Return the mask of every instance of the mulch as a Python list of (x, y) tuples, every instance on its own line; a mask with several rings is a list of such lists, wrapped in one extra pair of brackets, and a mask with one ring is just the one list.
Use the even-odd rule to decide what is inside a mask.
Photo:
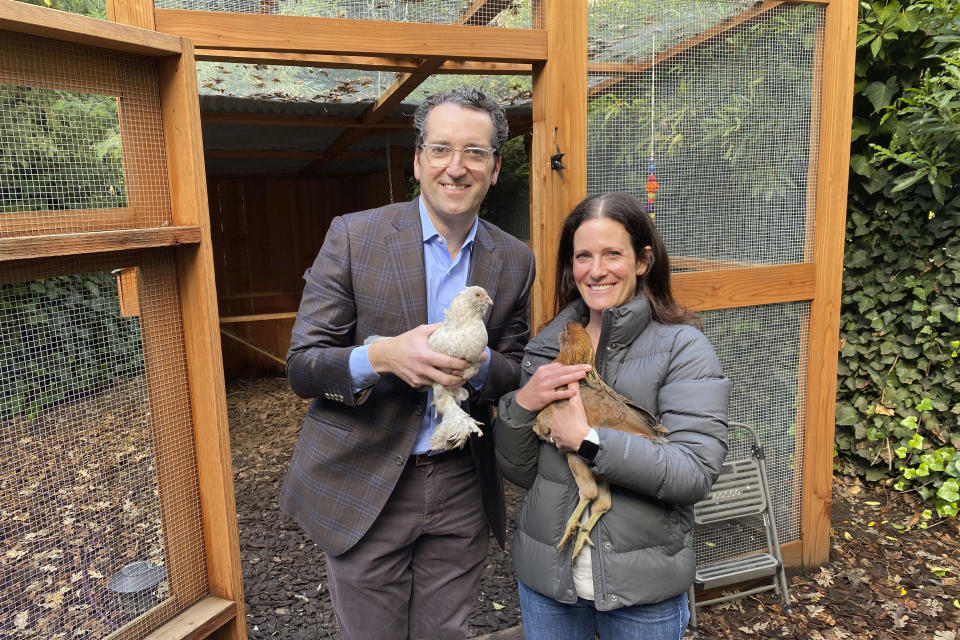
[[(787, 614), (772, 591), (698, 609), (701, 639), (771, 638), (913, 640), (960, 640), (960, 525), (958, 521), (923, 517), (924, 505), (912, 494), (898, 492), (835, 474), (831, 526), (831, 556), (829, 564), (809, 574), (790, 576), (793, 614)], [(339, 637), (327, 587), (323, 555), (295, 524), (279, 512), (277, 498), (308, 403), (292, 394), (284, 378), (231, 381), (227, 394), (249, 638), (319, 639)], [(508, 543), (506, 550), (491, 542), (479, 592), (470, 620), (470, 637), (519, 635), (520, 614)], [(525, 491), (507, 484), (508, 528)]]

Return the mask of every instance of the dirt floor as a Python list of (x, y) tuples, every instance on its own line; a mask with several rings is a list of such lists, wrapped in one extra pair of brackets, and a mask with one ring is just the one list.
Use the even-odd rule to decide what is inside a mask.
[[(835, 477), (831, 535), (831, 563), (812, 574), (791, 576), (790, 593), (795, 611), (788, 615), (770, 591), (698, 610), (701, 639), (771, 638), (912, 640), (917, 639), (960, 640), (960, 522), (922, 518), (923, 506), (910, 495), (887, 490), (851, 478)], [(296, 525), (279, 513), (276, 499), (308, 404), (291, 393), (284, 378), (232, 382), (227, 389), (249, 638), (318, 639), (339, 637), (333, 619), (322, 554)], [(509, 553), (492, 541), (477, 601), (470, 619), (471, 638), (517, 627), (521, 620)], [(507, 485), (508, 528), (523, 497), (522, 489)]]

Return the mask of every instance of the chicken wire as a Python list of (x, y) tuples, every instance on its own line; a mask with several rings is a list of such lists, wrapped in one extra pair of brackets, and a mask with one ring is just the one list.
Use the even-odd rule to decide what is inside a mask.
[[(626, 191), (646, 201), (650, 162), (658, 185), (653, 212), (676, 270), (701, 270), (802, 262), (811, 260), (820, 91), (819, 71), (824, 14), (823, 5), (785, 4), (766, 10), (738, 0), (680, 0), (671, 3), (638, 1), (629, 5), (607, 5), (604, 14), (591, 5), (589, 29), (591, 69), (588, 84), (588, 192)], [(624, 6), (620, 14), (610, 8)]]
[[(800, 504), (805, 424), (803, 410), (806, 403), (807, 370), (808, 364), (807, 342), (810, 306), (807, 301), (701, 312), (703, 331), (713, 345), (731, 383), (730, 420), (747, 424), (756, 430), (764, 448), (770, 492), (780, 544), (800, 539)], [(730, 535), (728, 524), (697, 526), (694, 536), (699, 562), (711, 562), (766, 548), (762, 528), (750, 535)], [(733, 459), (749, 457), (751, 442), (737, 437), (745, 434), (732, 431), (727, 457)]]
[[(238, 0), (155, 0), (155, 8), (302, 16), (445, 24), (456, 24), (463, 14), (477, 3), (472, 0)], [(531, 28), (532, 0), (489, 0), (476, 13), (473, 24), (512, 28)]]
[(188, 607), (207, 593), (190, 411), (186, 385), (181, 323), (176, 302), (176, 277), (172, 255), (127, 255), (130, 263), (60, 260), (52, 269), (0, 270), (0, 605), (0, 638), (140, 638), (165, 620)]
[(156, 63), (151, 59), (9, 32), (0, 32), (0, 237), (154, 227), (168, 225), (172, 219), (164, 154)]

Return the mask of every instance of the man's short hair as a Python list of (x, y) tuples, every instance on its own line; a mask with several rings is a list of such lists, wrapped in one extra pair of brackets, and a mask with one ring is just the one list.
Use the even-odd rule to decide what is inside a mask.
[(504, 111), (497, 102), (479, 90), (471, 88), (459, 88), (439, 93), (430, 96), (419, 105), (414, 114), (414, 126), (416, 133), (416, 145), (417, 149), (423, 144), (427, 117), (433, 108), (441, 104), (454, 104), (464, 108), (485, 112), (490, 116), (494, 126), (494, 134), (491, 143), (497, 156), (501, 154), (503, 144), (507, 141), (509, 132), (507, 120)]

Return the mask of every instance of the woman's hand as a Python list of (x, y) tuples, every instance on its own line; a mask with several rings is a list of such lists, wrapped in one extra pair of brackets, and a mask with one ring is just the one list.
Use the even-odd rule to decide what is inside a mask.
[(540, 366), (530, 379), (517, 393), (515, 397), (515, 402), (525, 409), (532, 412), (538, 412), (551, 403), (560, 399), (568, 399), (578, 394), (578, 383), (591, 369), (591, 365), (562, 365), (556, 362)]
[(553, 410), (553, 417), (550, 434), (558, 450), (565, 452), (575, 452), (579, 449), (580, 445), (589, 432), (590, 428), (586, 418), (585, 411), (579, 391), (579, 384), (574, 382), (569, 385), (569, 389), (572, 393), (568, 402), (556, 405)]

